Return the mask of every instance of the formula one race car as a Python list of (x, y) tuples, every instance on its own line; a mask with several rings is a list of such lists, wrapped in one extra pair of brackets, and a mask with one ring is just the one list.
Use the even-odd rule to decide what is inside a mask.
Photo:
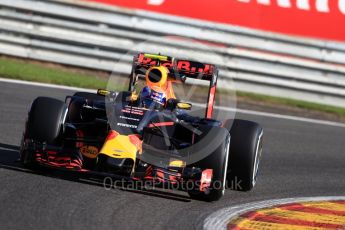
[[(22, 164), (34, 170), (37, 166), (83, 172), (91, 172), (117, 176), (135, 181), (154, 181), (160, 184), (169, 184), (180, 185), (194, 199), (213, 201), (220, 199), (224, 194), (227, 185), (236, 183), (235, 190), (249, 191), (255, 186), (262, 147), (263, 129), (256, 123), (250, 121), (235, 119), (220, 121), (213, 119), (214, 107), (218, 70), (215, 65), (186, 60), (179, 60), (168, 56), (140, 53), (134, 57), (128, 91), (118, 92), (100, 89), (96, 93), (78, 92), (71, 96), (67, 96), (64, 102), (53, 98), (39, 97), (34, 100), (28, 115), (20, 151)], [(192, 114), (191, 109), (193, 105), (176, 97), (173, 85), (178, 84), (186, 85), (186, 79), (197, 79), (208, 84), (208, 91), (205, 115), (197, 116)], [(144, 84), (139, 88), (139, 84), (144, 80)]]

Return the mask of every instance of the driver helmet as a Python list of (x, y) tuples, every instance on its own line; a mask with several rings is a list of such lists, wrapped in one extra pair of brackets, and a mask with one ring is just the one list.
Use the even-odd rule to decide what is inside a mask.
[(169, 70), (166, 67), (162, 66), (156, 66), (148, 69), (145, 76), (146, 82), (146, 86), (142, 89), (141, 94), (142, 101), (144, 106), (146, 107), (150, 107), (152, 103), (159, 104), (157, 105), (164, 106), (169, 98), (175, 98), (174, 92), (173, 91), (171, 82), (168, 79)]

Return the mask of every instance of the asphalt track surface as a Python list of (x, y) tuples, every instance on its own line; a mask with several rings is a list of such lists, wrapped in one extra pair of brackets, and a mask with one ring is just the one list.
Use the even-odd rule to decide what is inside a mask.
[(118, 189), (107, 190), (99, 183), (89, 180), (77, 180), (58, 174), (43, 173), (39, 174), (24, 169), (15, 161), (18, 157), (18, 148), (26, 114), (32, 100), (38, 96), (50, 96), (62, 99), (72, 91), (0, 82), (0, 219), (0, 229), (195, 229), (201, 227), (206, 216), (221, 208), (256, 201), (271, 199), (295, 197), (344, 195), (345, 189), (345, 128), (261, 116), (238, 114), (237, 117), (258, 121), (264, 128), (264, 149), (259, 178), (257, 185), (253, 191), (246, 193), (227, 190), (224, 198), (217, 202), (212, 203), (190, 200), (186, 194), (178, 192), (169, 193), (165, 191), (129, 191)]

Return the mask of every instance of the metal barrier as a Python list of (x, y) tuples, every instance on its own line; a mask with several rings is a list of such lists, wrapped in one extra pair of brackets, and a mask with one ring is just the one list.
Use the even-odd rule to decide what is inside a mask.
[(220, 67), (220, 80), (219, 87), (225, 88), (230, 87), (238, 90), (310, 101), (345, 107), (345, 44), (339, 43), (291, 37), (230, 26), (171, 16), (113, 7), (105, 7), (78, 1), (46, 0), (0, 0), (0, 53), (15, 56), (107, 71), (114, 71), (121, 74), (128, 74), (130, 70), (131, 55), (135, 52), (142, 51), (167, 53), (175, 56), (195, 59), (216, 64)]

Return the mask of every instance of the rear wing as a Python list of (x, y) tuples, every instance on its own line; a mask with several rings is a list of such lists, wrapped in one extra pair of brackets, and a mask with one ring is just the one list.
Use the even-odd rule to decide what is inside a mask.
[(214, 85), (217, 79), (218, 71), (215, 65), (192, 61), (190, 60), (184, 60), (162, 55), (152, 54), (140, 53), (134, 57), (133, 64), (133, 70), (135, 74), (145, 74), (148, 69), (153, 66), (163, 66), (167, 68), (170, 73), (169, 77), (175, 80), (183, 80), (183, 78), (191, 78), (204, 80), (209, 81)]
[(133, 62), (132, 73), (130, 77), (130, 82), (129, 91), (133, 91), (138, 74), (145, 75), (147, 71), (150, 67), (157, 66), (162, 66), (166, 67), (169, 71), (169, 78), (178, 81), (184, 82), (186, 78), (200, 79), (201, 80), (209, 81), (210, 85), (209, 90), (205, 118), (212, 118), (213, 110), (215, 99), (216, 87), (218, 75), (218, 70), (216, 66), (212, 64), (203, 63), (189, 60), (178, 59), (168, 56), (154, 54), (140, 53), (134, 56)]

